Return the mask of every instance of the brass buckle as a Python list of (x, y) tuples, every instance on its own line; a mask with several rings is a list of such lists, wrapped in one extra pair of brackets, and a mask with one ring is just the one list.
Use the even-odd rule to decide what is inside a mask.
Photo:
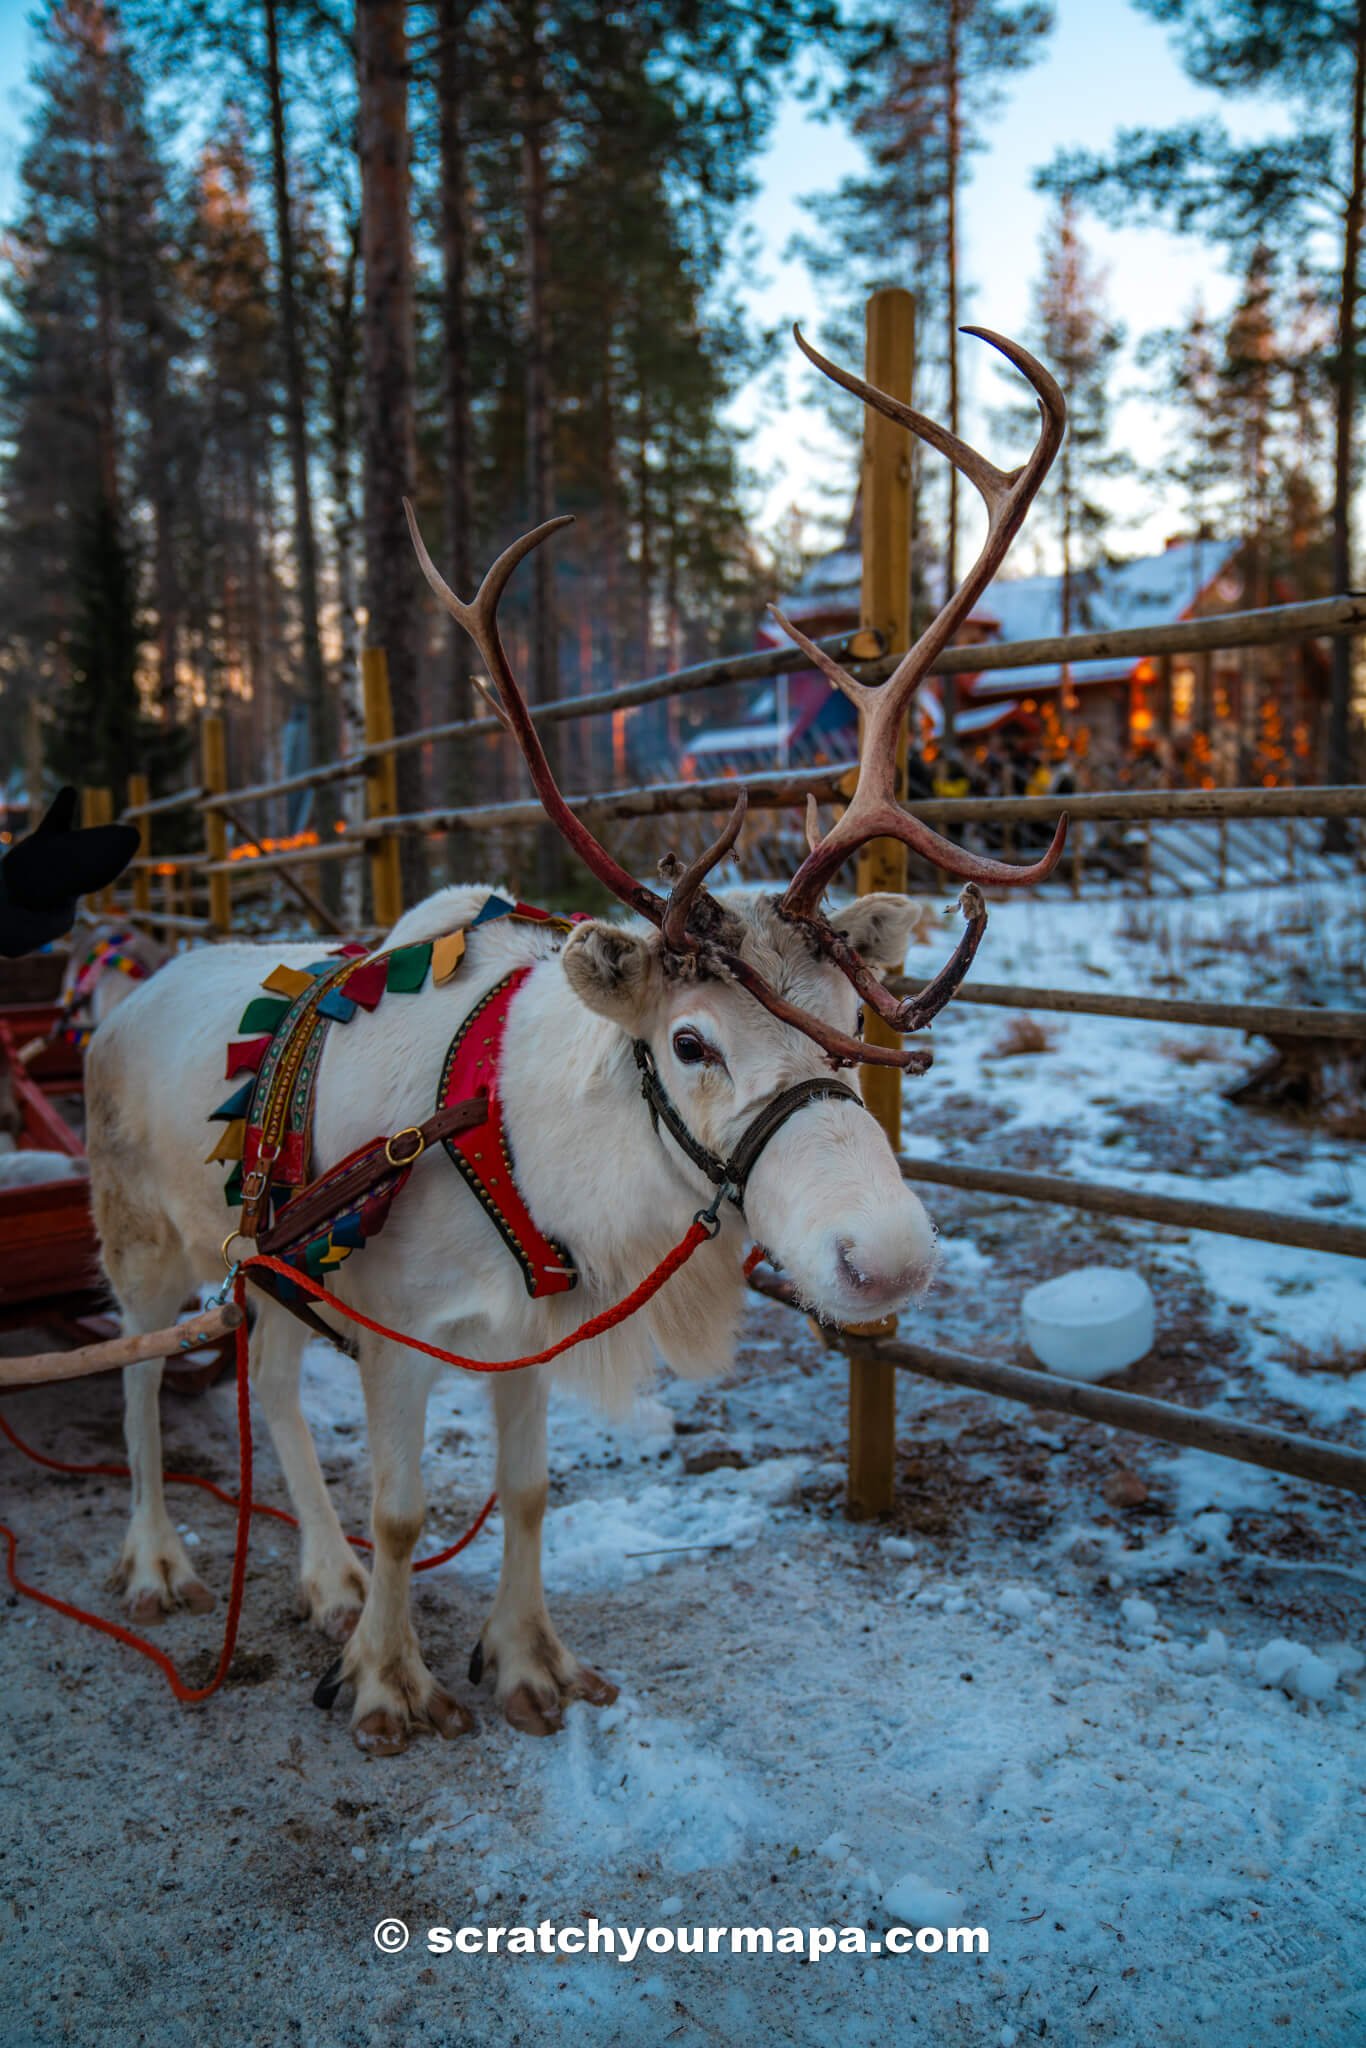
[[(422, 1154), (426, 1148), (426, 1141), (420, 1127), (415, 1125), (404, 1127), (385, 1141), (385, 1157), (390, 1166), (396, 1168), (410, 1167)], [(401, 1156), (396, 1156), (394, 1148), (400, 1140), (409, 1136), (413, 1137), (417, 1140), (415, 1149)]]

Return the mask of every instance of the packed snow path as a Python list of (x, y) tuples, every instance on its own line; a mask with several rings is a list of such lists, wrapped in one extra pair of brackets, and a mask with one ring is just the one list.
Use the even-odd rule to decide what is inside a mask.
[[(535, 1744), (503, 1727), (463, 1671), (497, 1573), (496, 1525), (457, 1566), (418, 1583), (417, 1620), (430, 1666), (477, 1708), (476, 1736), (368, 1764), (308, 1695), (332, 1653), (295, 1619), (289, 1538), (258, 1525), (235, 1682), (202, 1711), (177, 1709), (152, 1669), (24, 1602), (5, 1606), (4, 2043), (306, 2043), (331, 2048), (427, 2042), (778, 2043), (1346, 2043), (1366, 2037), (1362, 1732), (1366, 1576), (1359, 1505), (1267, 1474), (903, 1379), (897, 1510), (886, 1525), (843, 1520), (844, 1368), (798, 1316), (756, 1303), (735, 1379), (720, 1388), (668, 1385), (611, 1429), (565, 1396), (554, 1414), (546, 1579), (565, 1639), (624, 1688), (606, 1715), (575, 1708), (562, 1738)], [(908, 1148), (1361, 1218), (1366, 1188), (1350, 1115), (1305, 1127), (1232, 1109), (1216, 1091), (1256, 1055), (1236, 1037), (1084, 1018), (1048, 1019), (1050, 1050), (1007, 1053), (1011, 1015), (959, 1005), (936, 1027), (937, 1069), (906, 1088)], [(1158, 1296), (1158, 1343), (1129, 1385), (1363, 1442), (1366, 1287), (1352, 1262), (933, 1190), (945, 1261), (933, 1295), (905, 1324), (928, 1340), (1013, 1359), (1023, 1286), (1092, 1257), (1138, 1264)], [(991, 978), (1290, 1000), (1317, 951), (1325, 1002), (1360, 1002), (1359, 903), (1272, 892), (1139, 925), (1134, 905), (1009, 905), (993, 912)], [(987, 1957), (429, 1957), (427, 1925), (585, 1923), (865, 1927), (940, 1917), (989, 1931)], [(103, 1611), (125, 1503), (118, 1483), (52, 1480), (6, 1456), (5, 1491), (31, 1576)], [(492, 1449), (483, 1387), (453, 1379), (435, 1398), (428, 1469), (432, 1541), (455, 1532), (487, 1488)], [(310, 1354), (307, 1402), (345, 1521), (361, 1527), (368, 1495), (363, 1420), (353, 1369), (320, 1347)], [(37, 1444), (67, 1458), (118, 1455), (118, 1390), (101, 1381), (24, 1397), (12, 1411)], [(167, 1406), (168, 1461), (226, 1476), (234, 1469), (229, 1388)], [(231, 1517), (184, 1493), (176, 1498), (206, 1577), (225, 1591)], [(177, 1619), (161, 1637), (192, 1668), (217, 1643), (218, 1616)], [(403, 1955), (378, 1954), (370, 1931), (391, 1913), (415, 1930)], [(263, 1436), (259, 1492), (283, 1497)]]

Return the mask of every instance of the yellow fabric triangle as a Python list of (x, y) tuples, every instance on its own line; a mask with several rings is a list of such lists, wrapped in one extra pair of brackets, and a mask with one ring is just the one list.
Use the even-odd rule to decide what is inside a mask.
[(435, 985), (441, 985), (453, 975), (464, 954), (466, 942), (464, 931), (456, 931), (434, 940), (431, 964), (432, 979)]
[(245, 1119), (237, 1119), (225, 1125), (216, 1147), (206, 1158), (206, 1163), (239, 1161), (243, 1158), (245, 1131)]
[(300, 970), (282, 964), (276, 966), (260, 986), (267, 991), (293, 999), (315, 985), (314, 978)]
[(327, 1267), (337, 1265), (347, 1258), (352, 1247), (344, 1246), (335, 1246), (320, 1259), (320, 1266)]

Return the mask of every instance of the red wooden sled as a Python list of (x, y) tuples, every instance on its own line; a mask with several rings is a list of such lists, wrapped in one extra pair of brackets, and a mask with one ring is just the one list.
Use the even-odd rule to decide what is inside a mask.
[[(83, 1345), (119, 1335), (119, 1322), (108, 1311), (108, 1290), (100, 1270), (87, 1178), (78, 1177), (0, 1189), (0, 1328), (44, 1327)], [(16, 1148), (84, 1157), (80, 1112), (83, 1084), (82, 1056), (74, 1046), (59, 1040), (25, 1063), (20, 1050), (46, 1034), (59, 1015), (55, 1002), (0, 1005), (0, 1095), (7, 1094), (17, 1115)], [(230, 1361), (231, 1343), (226, 1341), (166, 1366), (165, 1382), (179, 1392), (196, 1392), (213, 1383)]]

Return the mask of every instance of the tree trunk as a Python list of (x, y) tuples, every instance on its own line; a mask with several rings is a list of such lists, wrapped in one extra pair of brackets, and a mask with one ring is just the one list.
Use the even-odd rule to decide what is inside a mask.
[[(1352, 554), (1351, 513), (1356, 415), (1357, 329), (1362, 204), (1366, 186), (1363, 132), (1366, 101), (1366, 0), (1358, 0), (1356, 11), (1352, 123), (1351, 185), (1345, 220), (1337, 345), (1335, 416), (1335, 482), (1332, 521), (1332, 589), (1343, 593), (1351, 588)], [(1352, 780), (1350, 721), (1352, 689), (1353, 644), (1347, 636), (1337, 636), (1333, 641), (1327, 773), (1329, 783), (1346, 784)], [(1325, 829), (1325, 847), (1340, 851), (1348, 845), (1345, 821), (1330, 820)]]
[[(522, 115), (522, 159), (526, 293), (526, 436), (530, 523), (540, 525), (554, 516), (553, 426), (550, 381), (548, 190), (546, 148), (549, 115), (543, 73), (540, 0), (531, 0), (522, 17), (523, 108)], [(553, 554), (544, 546), (533, 555), (532, 621), (530, 674), (532, 699), (544, 702), (558, 695), (558, 626)], [(558, 895), (564, 883), (563, 845), (549, 825), (538, 834), (537, 885), (543, 897)], [(542, 726), (541, 735), (553, 776), (560, 777), (559, 727)]]
[(296, 293), (295, 254), (278, 31), (278, 0), (264, 0), (273, 190), (279, 270), (278, 294), (285, 377), (285, 427), (294, 503), (294, 533), (306, 703), (308, 710), (311, 749), (315, 763), (327, 759), (330, 752), (328, 705), (319, 626), (317, 557), (308, 460), (305, 382)]
[[(335, 311), (329, 369), (329, 410), (332, 482), (332, 530), (340, 643), (337, 673), (337, 693), (342, 757), (354, 758), (365, 751), (364, 702), (360, 668), (354, 489), (352, 472), (356, 355), (355, 293), (359, 254), (357, 223), (353, 229)], [(353, 860), (343, 865), (340, 901), (342, 920), (349, 932), (360, 930), (364, 920), (364, 861)], [(362, 823), (365, 807), (364, 783), (353, 779), (342, 785), (341, 814), (350, 829)]]
[[(441, 374), (444, 436), (443, 525), (448, 580), (463, 598), (473, 592), (473, 437), (469, 366), (468, 275), (469, 252), (468, 187), (465, 129), (468, 64), (465, 43), (472, 8), (469, 0), (437, 0), (441, 182), (442, 315)], [(448, 623), (449, 679), (440, 718), (457, 721), (471, 715), (470, 646), (464, 631), (452, 619)], [(476, 793), (472, 751), (481, 743), (469, 740), (449, 749), (447, 800), (458, 806)]]
[[(1074, 618), (1073, 523), (1073, 488), (1070, 442), (1065, 440), (1059, 464), (1059, 487), (1061, 562), (1060, 591), (1060, 633), (1064, 638), (1072, 634)], [(1069, 741), (1074, 737), (1077, 711), (1071, 663), (1065, 660), (1060, 668), (1060, 724)]]
[[(962, 0), (949, 0), (947, 16), (948, 38), (946, 73), (947, 112), (946, 225), (947, 290), (946, 297), (949, 431), (957, 437), (960, 431), (960, 402), (958, 368), (958, 251), (957, 208), (961, 145), (960, 93), (960, 21)], [(945, 562), (945, 599), (957, 588), (959, 480), (957, 468), (949, 464)], [(941, 678), (944, 744), (946, 752), (956, 741), (957, 681), (952, 675)]]
[[(413, 289), (409, 198), (408, 63), (404, 0), (359, 0), (356, 12), (362, 205), (364, 412), (364, 483), (363, 506), (368, 644), (386, 651), (396, 733), (418, 727), (416, 637), (418, 609), (415, 567), (401, 500), (413, 494), (415, 469)], [(421, 757), (415, 748), (397, 755), (398, 799), (403, 813), (423, 809)], [(402, 887), (409, 903), (425, 890), (426, 859), (421, 840), (406, 836), (402, 842)]]
[(147, 337), (151, 489), (154, 532), (154, 583), (158, 636), (158, 701), (167, 727), (178, 725), (178, 665), (180, 638), (180, 598), (175, 556), (175, 461), (168, 411), (168, 353), (159, 306), (149, 323)]

